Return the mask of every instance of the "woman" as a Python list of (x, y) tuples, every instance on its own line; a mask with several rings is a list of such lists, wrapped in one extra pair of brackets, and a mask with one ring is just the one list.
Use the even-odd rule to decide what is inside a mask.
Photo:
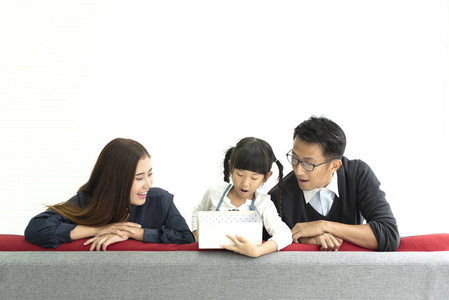
[(151, 161), (151, 157), (145, 148), (138, 142), (128, 139), (117, 138), (108, 143), (104, 148), (98, 158), (88, 182), (81, 187), (76, 195), (66, 202), (48, 207), (48, 210), (32, 218), (25, 230), (25, 239), (30, 242), (45, 247), (57, 247), (62, 243), (90, 237), (84, 244), (91, 244), (90, 250), (106, 250), (107, 246), (114, 243), (124, 241), (129, 238), (152, 243), (172, 243), (181, 244), (194, 242), (194, 238), (189, 228), (173, 202), (173, 196), (161, 188), (151, 188), (153, 182)]

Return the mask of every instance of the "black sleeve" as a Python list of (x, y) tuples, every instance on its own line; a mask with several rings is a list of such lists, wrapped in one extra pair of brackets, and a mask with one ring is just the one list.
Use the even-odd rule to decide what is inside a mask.
[(144, 228), (144, 242), (155, 243), (185, 244), (195, 242), (194, 237), (189, 228), (185, 220), (179, 212), (174, 203), (171, 200), (163, 224), (161, 227), (152, 229), (148, 228)]
[(400, 237), (396, 221), (390, 206), (385, 197), (385, 193), (380, 188), (380, 183), (374, 173), (368, 165), (361, 161), (359, 161), (360, 165), (356, 177), (359, 181), (356, 195), (360, 212), (370, 226), (378, 242), (378, 251), (396, 251), (399, 246)]
[(70, 233), (76, 226), (68, 219), (50, 210), (51, 211), (43, 212), (32, 218), (25, 230), (24, 235), (26, 240), (34, 244), (47, 248), (55, 248), (65, 242), (71, 242)]

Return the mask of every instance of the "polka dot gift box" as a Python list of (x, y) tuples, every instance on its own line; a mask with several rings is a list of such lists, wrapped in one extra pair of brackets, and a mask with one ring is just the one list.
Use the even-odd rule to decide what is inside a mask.
[(248, 240), (251, 244), (258, 245), (262, 244), (262, 233), (263, 223), (257, 211), (227, 211), (223, 212), (219, 211), (198, 211), (198, 243), (199, 249), (211, 249), (220, 248), (221, 245), (235, 245), (230, 239), (226, 237), (226, 233), (233, 236), (238, 235), (243, 237)]

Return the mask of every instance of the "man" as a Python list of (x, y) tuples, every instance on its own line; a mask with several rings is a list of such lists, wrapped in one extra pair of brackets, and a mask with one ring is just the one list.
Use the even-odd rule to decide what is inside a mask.
[(350, 160), (343, 156), (346, 144), (346, 137), (342, 129), (334, 122), (326, 118), (314, 116), (295, 127), (293, 149), (287, 153), (287, 157), (294, 170), (284, 178), (284, 182), (279, 195), (279, 185), (275, 186), (269, 193), (284, 221), (292, 230), (293, 242), (319, 245), (321, 250), (334, 251), (338, 250), (343, 240), (365, 248), (381, 251), (396, 251), (399, 245), (399, 234), (395, 218), (385, 197), (385, 193), (380, 189), (380, 183), (369, 166), (361, 160)]

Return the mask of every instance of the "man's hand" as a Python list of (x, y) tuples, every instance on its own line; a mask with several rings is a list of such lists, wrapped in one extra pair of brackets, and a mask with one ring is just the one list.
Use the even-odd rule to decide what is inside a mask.
[(300, 238), (301, 243), (305, 243), (320, 246), (320, 251), (338, 251), (343, 241), (341, 238), (336, 237), (329, 233), (323, 233), (323, 234), (313, 237), (308, 237)]
[(325, 229), (325, 221), (321, 220), (317, 221), (309, 222), (298, 223), (293, 227), (292, 232), (293, 241), (296, 242), (299, 238), (304, 237), (315, 237), (320, 235), (326, 232)]
[[(377, 250), (378, 246), (377, 240), (369, 224), (356, 225), (352, 225), (321, 220), (311, 222), (297, 223), (292, 230), (292, 237), (294, 242), (298, 242), (298, 239), (301, 238), (301, 242), (309, 243), (306, 238), (313, 238), (311, 244), (321, 245), (322, 249), (320, 250), (326, 250), (325, 245), (330, 249), (335, 248), (336, 242), (330, 237), (324, 236), (318, 237), (325, 233), (334, 237), (371, 250)], [(333, 243), (335, 247), (331, 247)]]

